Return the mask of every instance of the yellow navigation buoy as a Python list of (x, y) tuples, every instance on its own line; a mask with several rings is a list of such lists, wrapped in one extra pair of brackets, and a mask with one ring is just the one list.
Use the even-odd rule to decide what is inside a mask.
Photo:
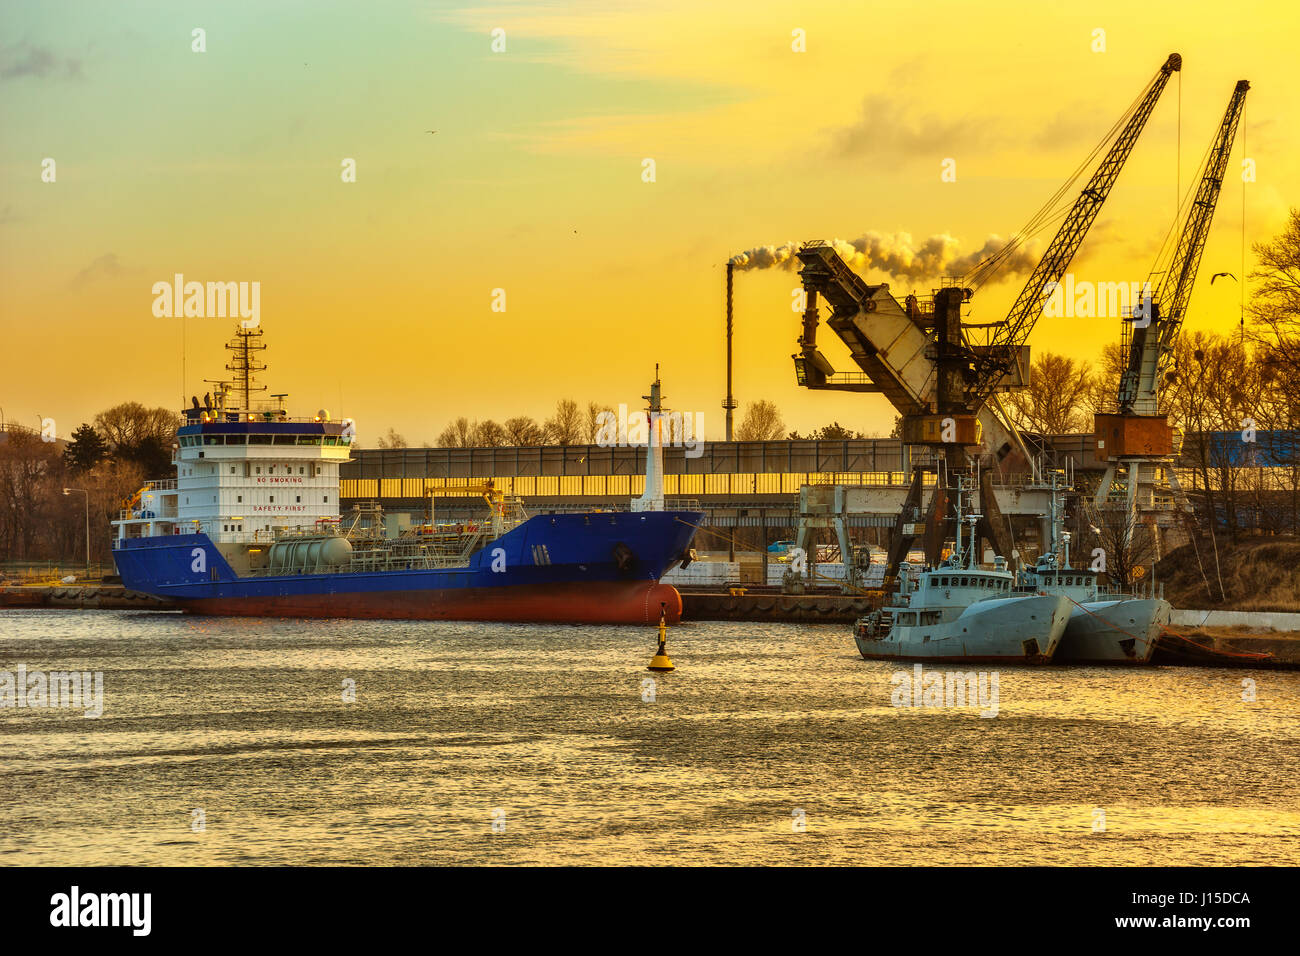
[(649, 671), (671, 671), (675, 669), (674, 665), (666, 652), (666, 604), (661, 601), (661, 617), (658, 627), (658, 646), (656, 652), (648, 666)]

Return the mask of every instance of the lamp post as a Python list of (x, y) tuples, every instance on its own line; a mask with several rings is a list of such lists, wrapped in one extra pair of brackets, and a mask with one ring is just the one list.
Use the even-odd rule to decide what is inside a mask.
[(64, 487), (62, 493), (66, 496), (73, 492), (81, 492), (85, 498), (85, 524), (86, 546), (86, 576), (89, 576), (90, 554), (89, 521), (88, 504), (88, 491), (84, 489), (72, 488)]

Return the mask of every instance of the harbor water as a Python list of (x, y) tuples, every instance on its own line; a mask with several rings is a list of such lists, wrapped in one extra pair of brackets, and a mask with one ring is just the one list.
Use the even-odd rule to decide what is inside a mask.
[(973, 666), (996, 678), (996, 717), (975, 706), (895, 706), (916, 675), (912, 665), (861, 660), (847, 625), (699, 622), (671, 629), (667, 647), (677, 671), (653, 675), (644, 668), (655, 648), (652, 628), (381, 621), (310, 621), (188, 617), (174, 612), (30, 610), (0, 612), (0, 672), (102, 672), (103, 714), (39, 706), (0, 708), (0, 865), (495, 864), (865, 864), (869, 865), (1300, 864), (1300, 672)]

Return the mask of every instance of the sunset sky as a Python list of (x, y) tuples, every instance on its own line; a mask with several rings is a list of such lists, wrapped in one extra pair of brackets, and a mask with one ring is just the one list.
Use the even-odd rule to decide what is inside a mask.
[[(393, 426), (413, 445), (433, 440), (451, 417), (547, 416), (559, 398), (637, 405), (659, 362), (669, 405), (704, 415), (707, 438), (721, 438), (724, 385), (723, 262), (752, 246), (868, 234), (952, 235), (960, 255), (1023, 226), (1127, 107), (1171, 51), (1184, 58), (1072, 270), (1078, 280), (1141, 281), (1176, 210), (1181, 100), (1181, 187), (1186, 190), (1238, 78), (1253, 84), (1188, 319), (1188, 328), (1235, 329), (1241, 288), (1209, 275), (1242, 270), (1243, 154), (1257, 161), (1258, 181), (1245, 187), (1246, 242), (1272, 238), (1300, 197), (1300, 119), (1295, 98), (1300, 9), (1294, 1), (1221, 3), (689, 2), (446, 3), (384, 2), (9, 2), (0, 11), (0, 294), (0, 402), (5, 418), (29, 426), (53, 416), (62, 437), (102, 408), (128, 399), (173, 407), (221, 374), (231, 320), (186, 318), (186, 381), (182, 381), (182, 319), (154, 317), (152, 285), (182, 272), (188, 280), (259, 281), (271, 392), (286, 392), (299, 414), (324, 406), (355, 418), (361, 443)], [(776, 401), (788, 427), (806, 430), (832, 421), (887, 434), (894, 416), (883, 397), (799, 390), (790, 363), (800, 319), (790, 308), (796, 273), (776, 269), (736, 274), (736, 397)], [(1120, 329), (1112, 319), (1042, 319), (1030, 344), (1092, 360)], [(973, 322), (1001, 318), (1024, 277), (983, 287), (970, 309)], [(869, 274), (901, 294), (938, 285)], [(849, 358), (826, 331), (826, 354), (843, 370)], [(941, 181), (941, 161), (955, 158), (957, 181)], [(356, 183), (341, 181), (343, 159), (356, 159)], [(41, 182), (43, 159), (56, 160), (56, 182)], [(495, 288), (506, 290), (506, 312), (490, 310)], [(206, 30), (206, 53), (192, 51), (194, 28)], [(492, 29), (505, 30), (505, 52), (492, 52)], [(643, 159), (656, 161), (656, 182), (642, 181)], [(807, 52), (792, 51), (792, 30), (804, 30)], [(1094, 30), (1105, 29), (1106, 52), (1093, 52)]]

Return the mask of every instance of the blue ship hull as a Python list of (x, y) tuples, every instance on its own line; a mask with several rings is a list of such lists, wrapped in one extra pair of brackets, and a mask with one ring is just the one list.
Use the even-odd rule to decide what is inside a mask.
[(238, 575), (205, 533), (118, 540), (114, 557), (125, 587), (174, 601), (185, 610), (205, 614), (295, 617), (398, 618), (574, 623), (657, 623), (662, 612), (670, 623), (681, 618), (681, 599), (676, 590), (658, 579), (686, 554), (703, 515), (697, 512), (667, 511), (535, 515), (472, 555), (467, 566), (454, 568), (314, 573)]

